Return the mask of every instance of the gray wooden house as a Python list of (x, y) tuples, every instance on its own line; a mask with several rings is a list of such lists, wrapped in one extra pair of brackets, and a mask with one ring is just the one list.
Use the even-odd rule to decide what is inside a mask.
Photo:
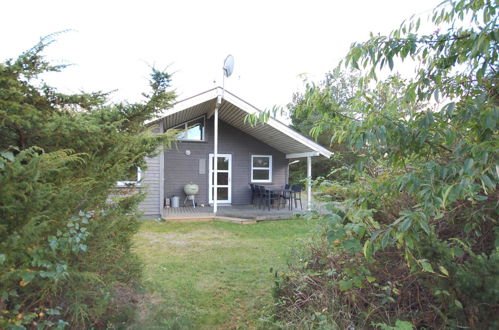
[[(271, 118), (266, 124), (259, 124), (254, 127), (244, 122), (246, 115), (261, 112), (257, 108), (227, 91), (223, 92), (221, 88), (215, 88), (176, 103), (173, 108), (167, 110), (157, 119), (147, 124), (156, 132), (164, 132), (170, 129), (180, 130), (176, 145), (169, 150), (164, 150), (156, 157), (147, 159), (147, 169), (139, 174), (139, 186), (147, 191), (147, 197), (140, 206), (146, 217), (163, 217), (165, 199), (177, 195), (183, 202), (185, 195), (183, 190), (184, 184), (193, 183), (199, 185), (199, 192), (196, 196), (196, 204), (213, 205), (216, 194), (216, 206), (250, 204), (251, 199), (250, 182), (273, 187), (282, 186), (288, 182), (288, 166), (290, 161), (297, 158), (308, 158), (308, 176), (311, 177), (311, 157), (318, 156), (331, 157), (330, 151), (278, 121)], [(215, 153), (219, 162), (213, 162)], [(309, 188), (308, 193), (311, 201), (311, 192)]]

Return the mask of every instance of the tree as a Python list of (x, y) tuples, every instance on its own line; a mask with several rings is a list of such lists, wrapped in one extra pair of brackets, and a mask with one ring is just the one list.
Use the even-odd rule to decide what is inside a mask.
[[(327, 252), (314, 248), (305, 268), (312, 267), (321, 292), (309, 297), (334, 297), (336, 303), (324, 306), (318, 301), (309, 303), (329, 311), (332, 320), (341, 326), (394, 324), (397, 319), (409, 320), (415, 327), (434, 328), (452, 327), (496, 328), (499, 302), (499, 228), (497, 223), (499, 167), (497, 158), (499, 109), (498, 76), (498, 18), (496, 1), (446, 1), (436, 8), (430, 20), (449, 28), (426, 35), (419, 34), (420, 18), (413, 18), (387, 36), (372, 36), (366, 43), (354, 43), (344, 62), (349, 66), (367, 72), (360, 82), (360, 92), (348, 104), (348, 113), (342, 108), (317, 106), (330, 127), (334, 127), (333, 142), (347, 145), (359, 160), (345, 170), (355, 181), (324, 182), (323, 188), (333, 197), (326, 207), (331, 213), (319, 217), (326, 224)], [(397, 61), (410, 59), (417, 63), (415, 78), (404, 83), (396, 90), (390, 82), (376, 80), (380, 68), (396, 68)], [(293, 276), (288, 273), (279, 283), (280, 301), (294, 302), (293, 288), (302, 285), (299, 275)], [(320, 123), (312, 128), (318, 137), (325, 128)], [(314, 108), (316, 99), (305, 99)], [(380, 91), (387, 91), (380, 103)]]
[[(312, 172), (315, 178), (320, 177), (328, 177), (334, 169), (340, 168), (351, 162), (349, 155), (341, 144), (332, 144), (332, 139), (334, 128), (329, 126), (330, 122), (329, 118), (322, 114), (339, 111), (349, 113), (348, 104), (358, 91), (358, 85), (359, 75), (352, 72), (348, 73), (342, 72), (339, 67), (334, 70), (327, 73), (325, 79), (318, 84), (305, 80), (304, 93), (294, 93), (292, 102), (287, 107), (292, 123), (292, 127), (303, 134), (314, 136), (319, 143), (326, 146), (331, 146), (334, 152), (332, 159), (314, 158), (312, 164), (313, 168)], [(292, 183), (298, 183), (306, 180), (306, 164), (302, 162), (290, 168), (290, 179)], [(317, 127), (321, 127), (321, 134), (317, 134), (318, 130)]]
[(150, 82), (151, 90), (144, 103), (122, 103), (113, 105), (107, 104), (106, 93), (63, 94), (42, 82), (43, 73), (63, 70), (62, 66), (53, 66), (44, 59), (42, 53), (51, 41), (46, 38), (16, 59), (0, 64), (0, 327), (63, 327), (69, 324), (73, 327), (100, 327), (128, 320), (130, 297), (126, 298), (126, 293), (132, 294), (140, 278), (140, 264), (131, 251), (131, 238), (138, 227), (136, 206), (143, 196), (132, 189), (123, 196), (116, 195), (115, 182), (133, 165), (144, 166), (144, 158), (155, 154), (160, 146), (168, 146), (172, 139), (171, 134), (152, 134), (144, 125), (145, 121), (154, 117), (157, 112), (171, 105), (175, 95), (169, 90), (171, 78), (168, 74), (153, 69)]

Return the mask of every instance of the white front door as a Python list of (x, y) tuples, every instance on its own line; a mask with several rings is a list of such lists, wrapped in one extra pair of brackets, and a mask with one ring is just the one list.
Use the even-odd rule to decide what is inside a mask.
[[(218, 203), (231, 203), (231, 182), (232, 168), (231, 154), (218, 154), (217, 171), (217, 197)], [(213, 189), (214, 174), (214, 155), (210, 153), (209, 158), (209, 204), (213, 203), (214, 187)]]

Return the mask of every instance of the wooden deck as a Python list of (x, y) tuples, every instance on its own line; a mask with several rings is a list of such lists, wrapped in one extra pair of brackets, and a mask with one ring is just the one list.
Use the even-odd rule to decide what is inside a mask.
[(278, 210), (276, 208), (266, 209), (260, 209), (251, 205), (232, 205), (230, 206), (219, 206), (216, 216), (213, 213), (213, 207), (209, 206), (205, 207), (196, 206), (196, 207), (189, 206), (174, 208), (165, 208), (164, 216), (163, 218), (167, 221), (183, 221), (208, 221), (215, 220), (233, 222), (244, 224), (255, 223), (259, 221), (281, 220), (286, 219), (291, 219), (305, 212), (305, 210), (297, 209), (290, 210), (286, 208)]

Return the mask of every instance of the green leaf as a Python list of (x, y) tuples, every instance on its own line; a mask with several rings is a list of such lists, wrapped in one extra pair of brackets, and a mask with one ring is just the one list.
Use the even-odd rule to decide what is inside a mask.
[(410, 227), (412, 223), (412, 219), (410, 218), (406, 218), (399, 227), (400, 231), (404, 232), (408, 230)]
[(465, 173), (469, 173), (470, 169), (473, 167), (474, 161), (472, 158), (468, 158), (465, 162), (463, 168), (463, 172)]
[(381, 246), (383, 250), (388, 244), (391, 239), (391, 229), (390, 229), (385, 232), (381, 241)]
[(409, 321), (396, 320), (395, 326), (394, 329), (399, 330), (413, 330), (414, 328), (412, 324), (413, 323), (407, 322)]
[(445, 208), (446, 206), (446, 202), (449, 195), (451, 191), (454, 186), (455, 185), (450, 185), (452, 186), (449, 186), (446, 190), (442, 199), (442, 207)]
[(429, 235), (430, 233), (430, 228), (426, 222), (427, 221), (421, 220), (419, 222), (420, 227), (425, 231), (425, 233)]
[(15, 158), (13, 153), (9, 151), (3, 151), (5, 152), (1, 152), (0, 155), (1, 156), (6, 159), (10, 161), (11, 162), (13, 162)]
[(379, 235), (385, 231), (383, 230), (377, 230), (377, 231), (373, 233), (371, 237), (371, 241), (374, 242)]
[(359, 240), (355, 239), (351, 239), (343, 241), (343, 247), (350, 253), (354, 253), (359, 252), (362, 248), (361, 244), (360, 244)]
[(456, 299), (454, 302), (456, 306), (460, 309), (463, 309), (463, 307), (462, 303), (458, 300)]
[(363, 251), (363, 253), (366, 259), (370, 261), (371, 261), (373, 256), (374, 250), (374, 246), (371, 240), (366, 240), (364, 244)]
[(4, 263), (6, 259), (6, 255), (4, 254), (0, 254), (0, 264), (3, 264)]
[(353, 284), (353, 281), (349, 280), (341, 280), (337, 283), (339, 284), (339, 289), (342, 291), (346, 291), (352, 288)]
[(495, 189), (495, 185), (490, 179), (487, 174), (482, 174), (481, 177), (481, 179), (485, 185), (491, 189)]
[(456, 104), (455, 102), (451, 102), (449, 103), (443, 108), (445, 112), (448, 115), (446, 116), (451, 116), (455, 108)]
[(447, 269), (443, 266), (439, 266), (439, 270), (445, 275), (448, 277), (449, 275), (449, 273)]
[(25, 273), (22, 277), (23, 281), (27, 283), (31, 282), (34, 278), (35, 277), (35, 273), (29, 272)]
[(434, 271), (431, 265), (427, 260), (423, 259), (419, 260), (419, 261), (423, 269), (423, 271), (427, 272), (434, 273)]
[(457, 257), (458, 258), (462, 257), (464, 254), (463, 248), (462, 250), (461, 248), (456, 246), (452, 248), (452, 252), (453, 256)]

